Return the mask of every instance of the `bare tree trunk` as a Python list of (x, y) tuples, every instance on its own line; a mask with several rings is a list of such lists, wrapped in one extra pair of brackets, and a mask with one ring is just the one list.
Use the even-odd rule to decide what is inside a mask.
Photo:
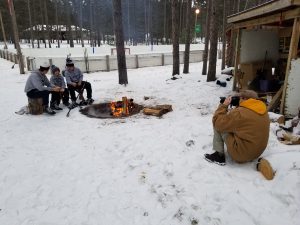
[(55, 15), (56, 31), (56, 37), (58, 46), (56, 47), (60, 48), (60, 37), (59, 32), (60, 30), (58, 22), (58, 4), (57, 0), (55, 2)]
[(207, 82), (216, 80), (216, 67), (217, 57), (218, 37), (218, 25), (217, 16), (219, 12), (219, 8), (218, 6), (219, 0), (215, 0), (213, 1), (212, 2), (212, 11), (211, 20), (211, 24), (210, 28), (211, 28), (210, 34), (211, 32), (210, 39), (210, 47), (209, 56), (210, 54), (209, 61), (209, 67), (207, 77)]
[(80, 32), (81, 46), (84, 47), (83, 32), (83, 14), (82, 10), (83, 6), (82, 4), (83, 4), (81, 0), (80, 2), (80, 10), (79, 8), (80, 12)]
[(51, 48), (51, 40), (49, 28), (48, 14), (47, 10), (48, 12), (47, 5), (47, 1), (44, 1), (45, 18), (45, 19), (47, 34), (47, 36), (49, 48)]
[(225, 55), (226, 47), (226, 30), (227, 20), (226, 22), (227, 14), (227, 1), (225, 0), (223, 0), (223, 24), (222, 41), (222, 62), (221, 69), (224, 69), (225, 67), (225, 61), (226, 59), (225, 60), (226, 53)]
[(97, 30), (97, 46), (100, 47), (101, 45), (101, 36), (99, 28)]
[(34, 29), (35, 33), (35, 37), (37, 41), (37, 48), (40, 48), (40, 30), (39, 25), (38, 27), (39, 22), (37, 14), (37, 12), (36, 8), (32, 8), (34, 9), (32, 13), (33, 13)]
[(67, 1), (66, 0), (67, 8), (67, 22), (68, 32), (69, 38), (68, 38), (71, 49), (72, 48), (74, 47), (74, 41), (72, 28), (71, 21), (71, 7), (69, 2)]
[(147, 9), (147, 0), (144, 0), (144, 13), (145, 29), (145, 37), (146, 41), (145, 39), (146, 45), (150, 44), (148, 42), (149, 40), (148, 35), (149, 31), (148, 28), (148, 24)]
[(182, 6), (183, 8), (183, 0), (179, 0), (179, 37), (182, 32), (182, 27), (183, 13)]
[(173, 70), (172, 74), (173, 76), (177, 74), (179, 75), (180, 74), (180, 70), (179, 51), (179, 12), (179, 4), (178, 0), (173, 0), (172, 3), (172, 33), (173, 51)]
[(184, 62), (184, 66), (183, 73), (187, 74), (188, 72), (189, 74), (189, 60), (190, 48), (191, 30), (191, 6), (192, 0), (188, 0), (187, 4), (186, 17), (186, 36), (185, 45)]
[(92, 10), (93, 26), (93, 46), (96, 47), (97, 43), (97, 30), (98, 30), (96, 22), (97, 21), (96, 14), (96, 5), (95, 0), (94, 0)]
[(240, 0), (237, 0), (237, 12), (240, 12)]
[(127, 18), (128, 16), (127, 21), (128, 36), (128, 40), (130, 44), (131, 38), (131, 34), (130, 19), (131, 19), (130, 16), (130, 0), (127, 0)]
[[(138, 42), (137, 37), (137, 21), (135, 20), (133, 20), (133, 34), (134, 38), (133, 41), (135, 46), (136, 46)], [(134, 18), (137, 18), (136, 12), (137, 12), (136, 4), (136, 0), (133, 0), (134, 5), (133, 6), (133, 14)], [(151, 17), (151, 22), (150, 26), (151, 32), (150, 31), (151, 35), (151, 39), (152, 37), (152, 19)], [(151, 14), (150, 14), (151, 16), (153, 15)]]
[[(41, 18), (41, 23), (42, 29), (41, 27), (42, 32), (43, 40), (45, 47), (46, 48), (47, 48), (46, 39), (46, 37), (44, 29), (44, 22), (43, 13), (40, 14)], [(40, 2), (40, 9), (41, 11), (39, 12), (43, 12), (43, 8), (42, 3), (43, 0), (40, 0), (39, 4)]]
[(152, 2), (153, 1), (149, 0), (148, 15), (148, 26), (149, 36), (147, 37), (150, 37), (150, 44), (153, 45), (153, 41), (152, 26)]
[(128, 83), (127, 73), (126, 60), (124, 45), (123, 22), (122, 24), (122, 9), (121, 0), (113, 0), (114, 18), (114, 27), (116, 40), (117, 56), (118, 66), (119, 80), (119, 84), (122, 84), (127, 85)]
[(7, 45), (6, 42), (7, 44), (5, 29), (4, 28), (2, 16), (1, 9), (0, 12), (0, 19), (2, 31), (4, 43), (4, 49), (7, 49)]
[(167, 12), (166, 9), (167, 11), (166, 5), (167, 7), (167, 0), (163, 0), (165, 1), (164, 4), (164, 43), (162, 44), (166, 44), (166, 26), (167, 20), (166, 22), (167, 17), (166, 16)]
[(34, 48), (34, 42), (33, 33), (32, 22), (31, 13), (30, 0), (27, 0), (28, 11), (29, 19), (30, 32), (30, 36), (32, 48)]
[(89, 1), (89, 6), (90, 22), (90, 46), (93, 47), (93, 38), (94, 40), (93, 35), (94, 30), (93, 27), (93, 17), (92, 2), (93, 4), (92, 0)]
[(210, 27), (211, 13), (211, 9), (212, 1), (214, 0), (208, 0), (207, 3), (206, 26), (205, 43), (205, 48), (203, 54), (203, 60), (202, 75), (206, 75), (207, 73), (207, 68), (208, 56), (208, 52), (210, 36)]
[(16, 18), (14, 6), (14, 4), (13, 0), (11, 0), (10, 3), (10, 8), (12, 20), (13, 29), (15, 45), (17, 50), (18, 60), (19, 67), (20, 71), (20, 74), (25, 74), (24, 64), (22, 52), (21, 50), (18, 30)]

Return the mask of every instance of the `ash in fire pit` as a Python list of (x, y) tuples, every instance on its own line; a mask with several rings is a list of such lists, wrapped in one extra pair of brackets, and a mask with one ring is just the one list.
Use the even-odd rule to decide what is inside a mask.
[(100, 118), (120, 118), (130, 116), (139, 113), (143, 108), (144, 107), (133, 102), (133, 98), (128, 100), (125, 96), (124, 98), (123, 96), (122, 101), (111, 102), (107, 103), (103, 103), (90, 105), (80, 110), (81, 113), (89, 117)]

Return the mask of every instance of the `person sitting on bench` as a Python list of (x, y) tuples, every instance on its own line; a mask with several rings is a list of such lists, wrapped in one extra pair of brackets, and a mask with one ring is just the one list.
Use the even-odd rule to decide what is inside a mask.
[(92, 90), (91, 85), (88, 81), (83, 81), (83, 75), (80, 69), (74, 66), (74, 64), (72, 60), (68, 58), (66, 62), (66, 65), (65, 76), (67, 84), (70, 94), (72, 102), (72, 104), (76, 104), (76, 100), (75, 91), (79, 92), (79, 94), (82, 94), (84, 88), (87, 92), (87, 99), (85, 103), (88, 104), (92, 104), (94, 100), (92, 98)]
[(50, 82), (53, 86), (57, 86), (61, 88), (60, 92), (53, 92), (50, 104), (51, 109), (56, 110), (63, 110), (59, 106), (62, 99), (64, 105), (67, 106), (69, 106), (69, 92), (66, 86), (64, 78), (60, 73), (60, 69), (54, 65), (52, 65), (51, 69), (52, 75), (50, 79)]
[(50, 92), (58, 92), (62, 89), (61, 88), (50, 84), (50, 83), (46, 75), (49, 70), (50, 66), (48, 62), (43, 62), (40, 66), (39, 70), (35, 71), (32, 72), (28, 78), (26, 82), (25, 89), (26, 94), (28, 98), (32, 98), (33, 99), (38, 98), (42, 98), (43, 102), (44, 112), (45, 112), (51, 115), (53, 115), (56, 113), (48, 106), (49, 104), (49, 96)]

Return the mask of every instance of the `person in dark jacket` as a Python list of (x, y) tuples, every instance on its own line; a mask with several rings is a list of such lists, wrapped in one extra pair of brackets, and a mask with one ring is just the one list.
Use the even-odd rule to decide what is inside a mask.
[(238, 94), (240, 97), (239, 106), (229, 111), (228, 108), (231, 102), (231, 97), (226, 98), (224, 102), (217, 108), (213, 117), (214, 136), (213, 139), (213, 149), (216, 151), (212, 154), (205, 154), (205, 160), (221, 165), (225, 165), (224, 142), (226, 145), (229, 156), (235, 161), (239, 163), (248, 162), (258, 158), (264, 151), (267, 145), (269, 136), (270, 121), (265, 103), (259, 100), (256, 92), (249, 90), (245, 90)]
[(87, 98), (86, 103), (88, 104), (92, 104), (94, 100), (92, 98), (92, 90), (91, 85), (89, 82), (85, 81), (83, 81), (83, 75), (80, 69), (74, 66), (74, 64), (72, 60), (70, 59), (68, 59), (66, 63), (66, 69), (64, 74), (65, 74), (67, 85), (71, 96), (72, 104), (76, 104), (76, 100), (75, 91), (80, 92), (78, 93), (82, 94), (84, 88), (86, 90), (87, 94)]
[(32, 98), (42, 98), (43, 100), (44, 112), (45, 112), (51, 115), (53, 115), (56, 113), (48, 106), (49, 104), (49, 96), (50, 92), (59, 92), (61, 88), (50, 84), (50, 83), (46, 75), (49, 70), (50, 66), (48, 62), (43, 62), (40, 66), (39, 70), (35, 71), (32, 72), (26, 81), (25, 90), (27, 97)]
[(52, 75), (50, 79), (50, 81), (51, 85), (56, 86), (61, 88), (60, 91), (61, 92), (52, 92), (52, 96), (50, 104), (51, 109), (58, 110), (63, 110), (59, 106), (61, 99), (63, 100), (63, 104), (66, 106), (69, 106), (69, 92), (66, 86), (64, 78), (61, 74), (59, 68), (53, 65), (51, 69)]

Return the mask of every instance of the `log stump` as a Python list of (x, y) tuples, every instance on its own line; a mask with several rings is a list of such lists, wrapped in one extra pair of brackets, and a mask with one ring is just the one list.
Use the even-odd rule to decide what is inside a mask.
[(43, 103), (43, 99), (41, 98), (28, 98), (28, 105), (29, 113), (33, 115), (39, 115), (43, 113), (44, 111)]

